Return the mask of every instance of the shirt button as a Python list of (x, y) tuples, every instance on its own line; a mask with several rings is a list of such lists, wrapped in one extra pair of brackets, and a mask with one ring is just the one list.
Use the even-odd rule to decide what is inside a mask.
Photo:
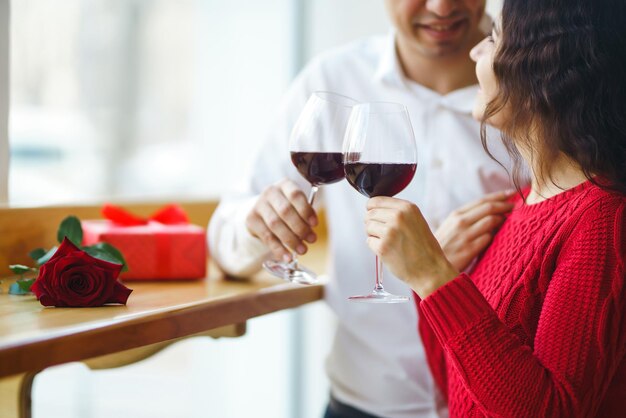
[(441, 169), (443, 165), (443, 161), (442, 160), (438, 158), (434, 158), (431, 164), (431, 167), (435, 169)]

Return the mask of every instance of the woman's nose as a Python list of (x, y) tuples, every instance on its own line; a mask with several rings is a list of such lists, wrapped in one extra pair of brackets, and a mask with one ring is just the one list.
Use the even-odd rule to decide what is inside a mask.
[(469, 54), (471, 59), (476, 62), (478, 61), (481, 56), (483, 52), (485, 43), (487, 42), (487, 38), (485, 38), (471, 49)]

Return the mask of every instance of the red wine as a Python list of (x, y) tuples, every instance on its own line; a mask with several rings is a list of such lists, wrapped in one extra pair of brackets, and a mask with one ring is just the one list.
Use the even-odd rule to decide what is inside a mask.
[(301, 175), (309, 181), (313, 185), (329, 184), (337, 182), (343, 179), (345, 175), (343, 165), (342, 153), (310, 152), (291, 152), (291, 160)]
[(383, 196), (393, 196), (400, 192), (410, 183), (414, 176), (416, 169), (416, 164), (404, 163), (381, 163), (359, 162), (349, 162), (344, 165), (346, 178), (353, 187), (362, 194), (368, 197)]

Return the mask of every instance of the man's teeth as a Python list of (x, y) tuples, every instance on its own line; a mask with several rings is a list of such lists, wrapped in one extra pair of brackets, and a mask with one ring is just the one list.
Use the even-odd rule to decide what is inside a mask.
[(449, 25), (445, 26), (441, 25), (432, 25), (428, 27), (437, 31), (446, 31), (451, 30), (454, 25)]

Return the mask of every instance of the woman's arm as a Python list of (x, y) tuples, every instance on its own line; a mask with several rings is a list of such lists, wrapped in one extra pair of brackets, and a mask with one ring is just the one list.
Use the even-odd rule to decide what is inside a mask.
[(444, 267), (438, 276), (435, 269), (445, 265), (436, 249), (427, 247), (431, 241), (427, 236), (411, 241), (411, 245), (423, 245), (411, 252), (423, 266), (419, 268), (423, 273), (411, 271), (414, 261), (402, 263), (404, 256), (399, 251), (420, 222), (406, 212), (399, 216), (402, 225), (392, 235), (396, 243), (392, 244), (384, 237), (377, 238), (387, 254), (396, 253), (385, 260), (393, 271), (403, 273), (408, 282), (424, 299), (419, 307), (461, 377), (474, 401), (488, 414), (519, 417), (592, 416), (596, 413), (615, 372), (623, 358), (626, 347), (624, 312), (625, 297), (624, 292), (624, 203), (621, 207), (599, 210), (585, 215), (593, 221), (578, 225), (561, 250), (541, 311), (533, 347), (523, 344), (501, 321), (467, 275), (463, 274), (450, 281), (450, 271)]

